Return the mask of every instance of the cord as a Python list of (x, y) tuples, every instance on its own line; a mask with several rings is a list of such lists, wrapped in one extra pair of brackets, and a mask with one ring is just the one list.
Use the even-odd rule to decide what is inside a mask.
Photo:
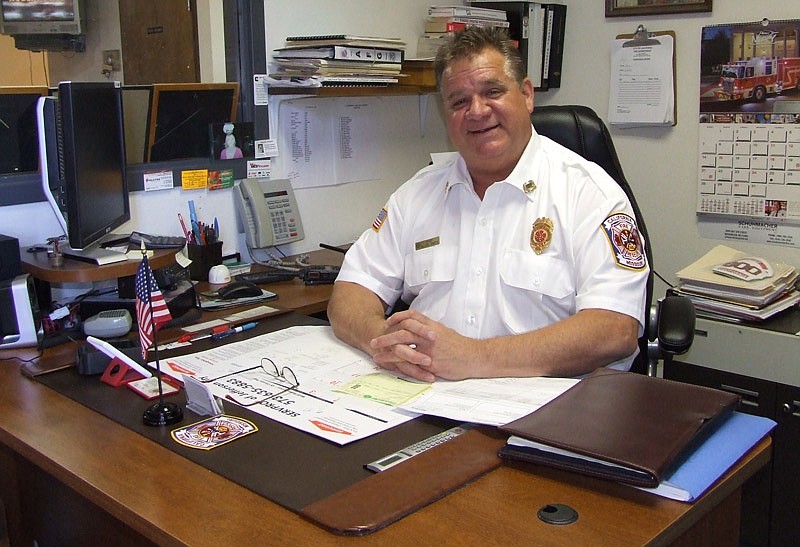
[[(301, 254), (292, 262), (285, 262), (286, 255), (278, 247), (264, 248), (254, 248), (247, 244), (246, 246), (252, 261), (257, 264), (271, 267), (277, 269), (293, 272), (299, 272), (309, 265), (309, 254)], [(266, 260), (261, 260), (256, 257), (254, 251), (261, 251), (267, 254), (270, 258)], [(274, 255), (272, 250), (277, 251), (281, 256)]]
[(657, 277), (665, 284), (670, 288), (675, 288), (673, 284), (668, 281), (654, 269), (652, 270), (655, 276)]

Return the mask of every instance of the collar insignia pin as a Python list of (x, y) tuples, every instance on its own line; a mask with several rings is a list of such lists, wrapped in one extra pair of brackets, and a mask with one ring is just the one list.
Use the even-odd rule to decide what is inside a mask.
[(523, 184), (523, 191), (527, 194), (532, 193), (537, 187), (534, 181), (530, 180)]

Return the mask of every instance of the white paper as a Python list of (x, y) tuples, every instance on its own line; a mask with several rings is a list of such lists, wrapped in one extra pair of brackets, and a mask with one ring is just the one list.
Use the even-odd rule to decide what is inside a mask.
[(650, 125), (670, 125), (674, 123), (675, 102), (673, 65), (674, 41), (671, 35), (666, 34), (653, 37), (647, 40), (649, 45), (631, 45), (632, 39), (618, 39), (613, 42), (611, 58), (611, 84), (608, 117), (610, 124), (633, 126)]
[[(570, 378), (507, 378), (433, 382), (429, 390), (408, 403), (396, 408), (354, 396), (336, 392), (336, 388), (366, 375), (382, 371), (367, 355), (338, 340), (328, 326), (297, 326), (186, 356), (161, 359), (164, 373), (179, 379), (186, 374), (205, 381), (211, 392), (220, 397), (231, 395), (243, 403), (264, 401), (248, 408), (256, 412), (285, 424), (340, 444), (345, 444), (378, 433), (415, 417), (420, 413), (440, 416), (463, 422), (496, 425), (504, 424), (526, 415), (573, 386), (579, 380)], [(263, 400), (270, 395), (282, 391), (285, 387), (261, 370), (244, 370), (258, 367), (263, 357), (271, 359), (280, 369), (285, 366), (291, 367), (299, 382), (299, 386), (271, 399)]]
[(524, 378), (469, 379), (455, 382), (441, 381), (434, 382), (432, 389), (402, 406), (406, 411), (441, 416), (460, 421), (500, 426), (527, 415), (567, 390), (580, 380), (572, 378), (533, 377), (535, 378)]
[[(416, 414), (334, 392), (332, 388), (361, 376), (379, 370), (365, 354), (350, 347), (335, 338), (330, 327), (293, 327), (190, 355), (161, 360), (164, 373), (179, 379), (185, 374), (204, 381), (212, 393), (223, 398), (229, 395), (244, 403), (264, 401), (249, 407), (253, 411), (290, 426), (342, 445), (377, 433), (414, 418)], [(286, 365), (291, 368), (299, 381), (299, 387), (283, 392), (285, 386), (261, 370), (243, 371), (259, 365), (263, 356), (271, 359), (280, 369)], [(279, 396), (267, 399), (272, 394), (282, 392)], [(219, 378), (230, 373), (234, 375)]]
[(284, 169), (294, 188), (323, 187), (381, 178), (385, 174), (380, 171), (380, 159), (389, 145), (382, 132), (380, 118), (387, 114), (380, 111), (381, 99), (376, 97), (349, 97), (327, 100), (307, 99), (282, 101), (279, 110), (281, 141), (283, 145)]
[(169, 189), (172, 189), (174, 184), (173, 175), (172, 170), (162, 170), (164, 171), (150, 172), (145, 172), (143, 175), (144, 190), (149, 191)]

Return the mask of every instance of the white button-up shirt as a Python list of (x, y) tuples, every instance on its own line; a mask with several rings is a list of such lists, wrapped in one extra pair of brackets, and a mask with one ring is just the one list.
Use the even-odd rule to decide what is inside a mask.
[[(535, 132), (516, 167), (507, 179), (497, 182), (487, 189), (483, 201), (478, 198), (463, 160), (459, 155), (445, 163), (424, 168), (395, 192), (372, 225), (350, 249), (337, 279), (363, 285), (391, 305), (400, 297), (417, 310), (468, 337), (485, 338), (531, 331), (566, 318), (585, 308), (609, 309), (638, 319), (643, 332), (648, 266), (644, 257), (643, 242), (636, 229), (633, 210), (622, 189), (602, 168)], [(552, 221), (553, 231), (539, 255), (534, 251), (533, 226), (538, 218)], [(616, 368), (629, 369), (635, 355), (612, 365)]]

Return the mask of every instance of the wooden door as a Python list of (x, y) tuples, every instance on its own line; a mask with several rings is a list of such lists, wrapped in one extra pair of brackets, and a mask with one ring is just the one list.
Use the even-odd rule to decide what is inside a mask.
[(161, 83), (199, 82), (200, 75), (197, 41), (196, 0), (119, 0), (120, 23), (124, 80), (125, 85)]

